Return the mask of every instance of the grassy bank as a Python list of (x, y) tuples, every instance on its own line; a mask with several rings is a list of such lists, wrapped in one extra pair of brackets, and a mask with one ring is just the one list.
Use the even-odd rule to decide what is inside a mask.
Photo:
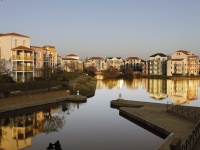
[(85, 76), (81, 77), (78, 81), (75, 82), (73, 86), (71, 86), (71, 94), (77, 94), (77, 90), (78, 90), (80, 95), (81, 95), (89, 97), (94, 95), (96, 90), (96, 86), (97, 80), (94, 78), (90, 76)]

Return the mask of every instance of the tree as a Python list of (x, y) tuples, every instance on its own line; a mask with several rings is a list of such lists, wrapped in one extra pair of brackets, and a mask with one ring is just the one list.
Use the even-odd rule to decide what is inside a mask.
[(5, 59), (1, 57), (1, 54), (0, 57), (0, 81), (2, 82), (6, 82), (13, 83), (14, 81), (11, 76), (11, 72), (6, 66), (6, 60)]
[(105, 78), (116, 78), (119, 74), (119, 72), (117, 68), (111, 67), (109, 68), (103, 72)]
[(90, 66), (86, 68), (86, 72), (89, 74), (87, 75), (94, 76), (96, 71), (97, 71), (95, 67), (94, 66)]
[(133, 77), (133, 70), (130, 68), (128, 68), (125, 72), (126, 78), (128, 78), (132, 79)]

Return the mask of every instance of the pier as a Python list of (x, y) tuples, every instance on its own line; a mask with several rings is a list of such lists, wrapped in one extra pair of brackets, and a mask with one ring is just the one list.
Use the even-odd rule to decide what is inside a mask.
[[(167, 104), (153, 103), (134, 101), (119, 99), (117, 100), (112, 100), (111, 103), (111, 107), (119, 109), (119, 113), (132, 119), (144, 125), (149, 127), (153, 130), (166, 136), (166, 137), (163, 142), (158, 148), (160, 150), (172, 150), (170, 149), (185, 150), (194, 149), (196, 141), (199, 137), (200, 131), (200, 124), (198, 120), (194, 119), (193, 118), (193, 117), (186, 116), (176, 112), (170, 110)], [(191, 107), (185, 106), (185, 107), (190, 109), (190, 111), (193, 111), (197, 113), (195, 114), (200, 114), (200, 111), (198, 107)]]

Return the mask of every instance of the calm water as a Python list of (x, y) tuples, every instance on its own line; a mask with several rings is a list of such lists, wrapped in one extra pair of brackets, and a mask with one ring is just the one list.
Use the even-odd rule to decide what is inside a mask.
[(133, 81), (115, 80), (106, 80), (108, 81), (98, 80), (96, 92), (94, 97), (88, 99), (86, 103), (79, 104), (77, 103), (59, 103), (28, 109), (17, 111), (10, 113), (1, 114), (0, 119), (0, 125), (1, 129), (0, 136), (0, 148), (10, 150), (24, 149), (29, 150), (45, 150), (50, 142), (54, 143), (58, 140), (60, 141), (62, 149), (77, 150), (112, 150), (110, 149), (120, 150), (124, 149), (129, 150), (154, 150), (158, 148), (163, 141), (163, 139), (123, 117), (119, 115), (119, 111), (110, 107), (110, 101), (118, 98), (120, 93), (124, 99), (131, 100), (144, 101), (160, 103), (167, 103), (167, 101), (183, 105), (195, 106), (200, 107), (199, 90), (200, 80), (180, 80), (176, 81), (168, 80), (160, 80), (156, 79), (152, 80), (144, 79), (134, 79)]

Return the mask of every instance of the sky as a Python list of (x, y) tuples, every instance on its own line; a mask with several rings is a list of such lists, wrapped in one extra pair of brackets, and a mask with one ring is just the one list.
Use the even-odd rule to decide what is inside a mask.
[(0, 33), (9, 33), (13, 32), (29, 36), (31, 40), (31, 46), (38, 46), (51, 45), (56, 47), (57, 53), (63, 57), (69, 54), (76, 54), (83, 60), (92, 57), (101, 57), (105, 59), (107, 57), (121, 57), (125, 59), (129, 57), (138, 57), (144, 60), (148, 60), (150, 56), (156, 53), (162, 53), (167, 55), (171, 55), (178, 50), (185, 50), (190, 51), (196, 55), (200, 56), (200, 0), (58, 0), (2, 0), (0, 3)]

